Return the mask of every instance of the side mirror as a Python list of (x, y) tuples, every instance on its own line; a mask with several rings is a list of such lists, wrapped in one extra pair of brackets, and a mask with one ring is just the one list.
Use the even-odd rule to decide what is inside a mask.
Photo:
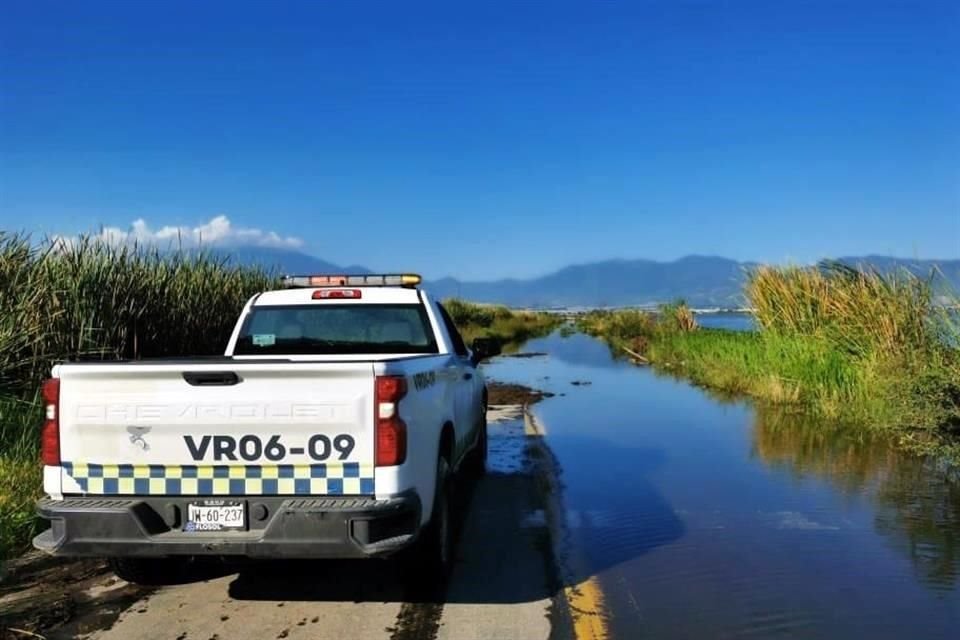
[(484, 360), (501, 353), (501, 346), (498, 340), (487, 337), (481, 337), (475, 339), (472, 343), (471, 347), (472, 353), (472, 360), (475, 365)]

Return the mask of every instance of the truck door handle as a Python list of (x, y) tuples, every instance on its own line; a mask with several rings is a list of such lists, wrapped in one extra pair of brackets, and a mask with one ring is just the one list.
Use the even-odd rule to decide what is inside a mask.
[(471, 380), (473, 376), (473, 374), (469, 372), (463, 374), (463, 379), (466, 380)]
[(185, 381), (192, 386), (232, 386), (238, 384), (241, 380), (235, 372), (183, 372), (182, 375)]

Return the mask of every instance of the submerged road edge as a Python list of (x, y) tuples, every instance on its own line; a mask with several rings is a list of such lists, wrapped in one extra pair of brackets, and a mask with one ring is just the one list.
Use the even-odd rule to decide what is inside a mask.
[[(604, 595), (596, 576), (589, 574), (586, 561), (576, 550), (566, 523), (560, 464), (546, 442), (546, 431), (529, 406), (524, 405), (524, 429), (530, 451), (530, 457), (538, 465), (537, 474), (538, 483), (542, 496), (555, 566), (562, 589), (562, 598), (555, 599), (555, 606), (560, 603), (567, 610), (562, 617), (568, 619), (574, 637), (578, 640), (608, 640), (609, 633)], [(554, 623), (554, 636), (559, 631)]]

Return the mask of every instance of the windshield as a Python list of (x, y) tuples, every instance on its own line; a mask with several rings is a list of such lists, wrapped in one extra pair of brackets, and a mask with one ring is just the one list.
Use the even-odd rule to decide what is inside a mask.
[(234, 355), (298, 355), (400, 353), (438, 353), (437, 345), (424, 307), (418, 304), (312, 304), (308, 305), (254, 307), (246, 318), (234, 350)]

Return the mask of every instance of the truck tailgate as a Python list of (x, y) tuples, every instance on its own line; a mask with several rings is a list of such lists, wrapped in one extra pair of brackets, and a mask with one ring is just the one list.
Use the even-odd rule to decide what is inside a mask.
[[(374, 494), (374, 374), (371, 362), (316, 363), (225, 361), (212, 363), (69, 364), (60, 366), (60, 487), (50, 493), (98, 495), (365, 495)], [(48, 483), (57, 481), (48, 474)]]

